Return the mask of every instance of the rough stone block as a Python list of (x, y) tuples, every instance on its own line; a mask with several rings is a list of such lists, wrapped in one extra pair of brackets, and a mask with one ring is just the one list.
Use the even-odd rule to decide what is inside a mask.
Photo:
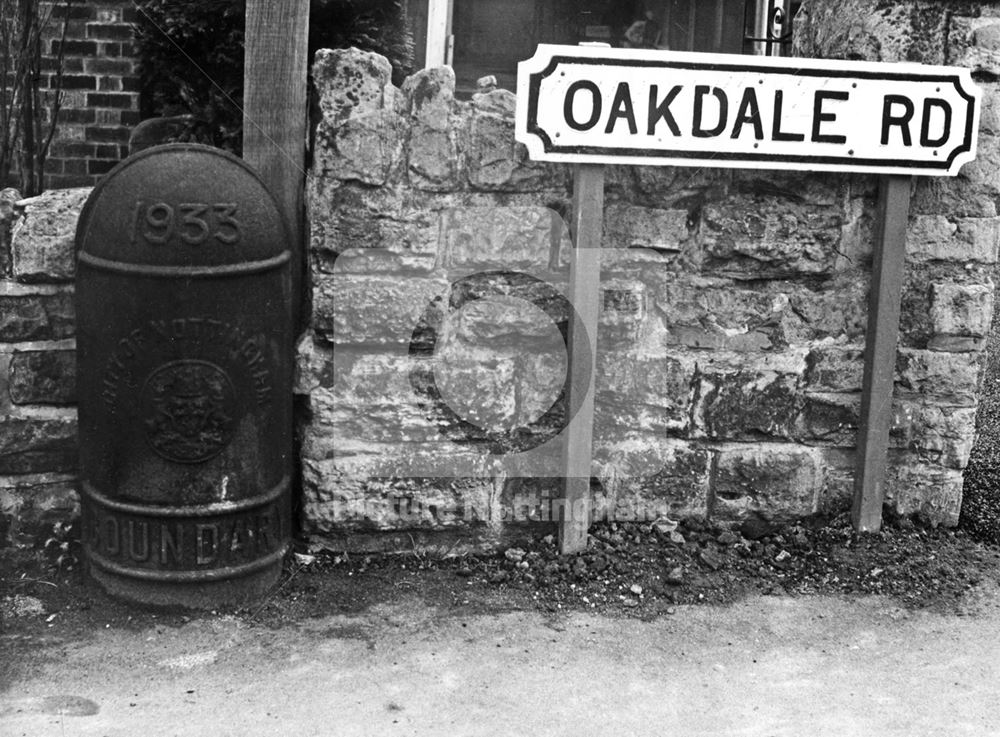
[(543, 268), (553, 261), (554, 252), (571, 247), (566, 224), (556, 211), (545, 207), (498, 206), (491, 207), (471, 206), (457, 206), (443, 213), (442, 228), (445, 261), (450, 266), (494, 266), (508, 269), (521, 268)]
[(11, 358), (9, 389), (11, 400), (14, 404), (70, 404), (75, 402), (76, 392), (76, 356), (73, 350), (40, 350), (14, 353)]
[(887, 470), (885, 501), (893, 507), (899, 515), (920, 515), (933, 524), (953, 527), (958, 524), (961, 506), (963, 480), (961, 471), (917, 462), (911, 454), (892, 454)]
[(821, 449), (821, 465), (823, 469), (823, 484), (819, 494), (817, 511), (824, 514), (835, 515), (849, 511), (852, 505), (854, 490), (854, 482), (856, 462), (856, 455), (855, 450)]
[(0, 548), (9, 546), (20, 547), (40, 547), (51, 533), (56, 523), (67, 523), (79, 515), (79, 501), (75, 486), (75, 477), (56, 474), (38, 474), (40, 475), (17, 476), (0, 479)]
[(621, 520), (651, 521), (663, 516), (704, 516), (707, 512), (712, 452), (685, 442), (641, 435), (596, 444), (594, 453), (596, 473), (608, 496), (613, 509), (613, 518)]
[(365, 115), (355, 115), (334, 126), (325, 120), (321, 121), (316, 130), (316, 153), (313, 160), (313, 174), (345, 181), (356, 181), (370, 185), (384, 185), (389, 179), (390, 173), (402, 154), (399, 130), (399, 121), (392, 110), (381, 110)]
[(509, 295), (496, 295), (468, 301), (448, 316), (449, 336), (469, 344), (500, 350), (511, 348), (525, 351), (551, 348), (565, 354), (562, 336), (557, 326), (545, 312), (533, 303)]
[(976, 350), (989, 331), (992, 316), (994, 289), (992, 284), (974, 284), (936, 283), (931, 285), (930, 317), (933, 333), (928, 345), (929, 349), (948, 351)]
[(74, 336), (75, 331), (75, 312), (72, 292), (62, 288), (41, 287), (34, 289), (19, 287), (6, 283), (0, 283), (0, 340), (7, 342), (16, 342), (46, 340), (58, 340)]
[(601, 305), (598, 329), (598, 346), (608, 346), (613, 343), (627, 342), (632, 343), (639, 339), (647, 316), (646, 303), (646, 285), (640, 281), (619, 279), (602, 280), (601, 289)]
[(887, 5), (860, 0), (812, 0), (806, 12), (797, 17), (793, 45), (793, 55), (817, 58), (852, 59), (893, 62), (921, 62), (927, 64), (945, 64), (946, 60), (947, 23), (950, 17), (945, 6), (913, 2), (895, 3)]
[(657, 284), (653, 302), (662, 315), (668, 331), (667, 343), (697, 348), (753, 352), (770, 349), (784, 342), (780, 323), (791, 312), (788, 296), (749, 289), (714, 280), (671, 281)]
[(951, 353), (900, 348), (897, 354), (896, 369), (896, 396), (932, 398), (941, 404), (970, 407), (975, 406), (977, 398), (977, 389), (980, 371), (980, 359), (977, 353)]
[(339, 275), (335, 277), (319, 277), (315, 279), (313, 302), (313, 324), (316, 336), (324, 341), (340, 344), (415, 344), (426, 345), (434, 337), (427, 332), (427, 322), (421, 322), (421, 316), (429, 311), (437, 315), (446, 303), (448, 284), (443, 278), (404, 278), (384, 276)]
[(327, 273), (341, 272), (430, 271), (435, 267), (444, 214), (441, 205), (393, 188), (374, 188), (338, 183), (331, 187), (331, 179), (310, 177), (308, 184), (310, 231), (310, 247), (316, 270)]
[(401, 87), (407, 112), (414, 121), (432, 130), (447, 131), (450, 127), (454, 104), (455, 76), (451, 67), (444, 66), (420, 70), (406, 79)]
[(15, 474), (76, 471), (77, 461), (77, 425), (75, 416), (64, 415), (48, 417), (0, 417), (0, 474)]
[(385, 58), (373, 53), (351, 48), (339, 50), (324, 49), (317, 52), (312, 70), (322, 117), (316, 129), (316, 141), (312, 172), (314, 176), (327, 176), (340, 180), (352, 180), (379, 185), (386, 182), (394, 165), (401, 157), (400, 123), (396, 111), (399, 93), (391, 84), (391, 66)]
[(896, 401), (893, 406), (893, 421), (890, 433), (890, 443), (893, 447), (906, 449), (922, 462), (957, 469), (965, 468), (973, 445), (975, 430), (975, 407), (944, 407), (907, 401)]
[(334, 359), (335, 351), (331, 346), (318, 344), (312, 331), (308, 329), (300, 338), (296, 346), (295, 369), (293, 384), (293, 392), (298, 395), (308, 395), (319, 387), (330, 387), (335, 380)]
[(719, 519), (737, 518), (753, 510), (764, 511), (773, 516), (802, 516), (816, 512), (818, 496), (824, 484), (821, 453), (817, 449), (777, 444), (759, 444), (755, 445), (727, 447), (719, 453), (714, 484), (714, 504), (711, 510), (712, 516)]
[(993, 136), (1000, 134), (1000, 84), (976, 80), (983, 92), (981, 104), (980, 131)]
[(660, 433), (688, 431), (696, 364), (692, 361), (683, 361), (673, 356), (649, 354), (636, 351), (599, 351), (595, 395), (596, 402), (594, 428), (595, 437), (614, 439), (623, 431)]
[(307, 431), (314, 458), (332, 457), (348, 449), (349, 443), (400, 443), (444, 440), (448, 427), (439, 425), (440, 412), (432, 405), (421, 406), (409, 383), (410, 369), (415, 368), (406, 357), (373, 356), (364, 358), (342, 357), (340, 350), (336, 350), (334, 363), (337, 379), (331, 388), (315, 388), (309, 396), (309, 408), (314, 418)]
[(307, 460), (303, 462), (303, 526), (306, 533), (321, 533), (342, 530), (380, 530), (463, 527), (485, 525), (491, 520), (494, 485), (491, 479), (433, 478), (400, 478), (372, 476), (367, 473), (364, 458), (353, 462), (346, 460), (342, 464), (331, 461), (317, 462)]
[(468, 126), (468, 141), (466, 145), (466, 157), (469, 183), (474, 189), (486, 191), (516, 191), (527, 192), (549, 190), (567, 190), (569, 183), (568, 170), (564, 165), (529, 161), (526, 146), (515, 141), (513, 115), (514, 95), (506, 90), (499, 90), (487, 94), (475, 96)]
[(15, 223), (11, 234), (12, 276), (20, 282), (70, 282), (75, 276), (75, 259), (74, 240), (78, 217), (92, 188), (50, 190), (36, 197), (20, 201), (17, 206), (22, 211)]
[(996, 263), (1000, 222), (999, 218), (964, 218), (950, 219), (942, 215), (917, 215), (911, 218), (907, 238), (907, 253), (909, 258), (916, 260), (943, 260), (963, 263), (976, 262), (989, 264)]
[(432, 191), (450, 191), (458, 188), (459, 170), (459, 161), (457, 145), (453, 135), (448, 131), (441, 131), (425, 126), (413, 126), (411, 130), (408, 157), (408, 173), (411, 184), (417, 188)]
[(408, 171), (411, 184), (421, 189), (437, 191), (448, 191), (458, 186), (459, 162), (458, 149), (451, 127), (452, 110), (454, 105), (455, 75), (449, 66), (420, 70), (404, 82), (402, 90), (411, 120), (408, 156)]
[(729, 197), (724, 200), (707, 204), (703, 210), (701, 236), (707, 255), (712, 258), (705, 267), (713, 273), (740, 280), (763, 278), (776, 278), (829, 273), (835, 264), (843, 217), (840, 207), (820, 206), (775, 197), (746, 195)]
[(800, 376), (769, 371), (745, 370), (728, 371), (711, 368), (699, 374), (693, 431), (698, 436), (720, 439), (789, 438), (793, 436), (796, 418), (802, 410), (803, 396), (800, 390)]
[(824, 345), (816, 347), (808, 353), (805, 380), (807, 390), (813, 392), (860, 392), (862, 387), (864, 368), (864, 349), (856, 346)]
[(639, 247), (668, 251), (681, 251), (681, 244), (689, 238), (690, 234), (688, 224), (689, 212), (685, 209), (666, 209), (646, 207), (621, 203), (606, 205), (604, 216), (604, 247), (626, 248)]
[(844, 447), (855, 446), (859, 424), (861, 399), (860, 393), (817, 393), (811, 392), (805, 395), (801, 414), (795, 419), (794, 438), (802, 442), (817, 443)]
[(316, 52), (312, 69), (312, 76), (318, 95), (318, 103), (324, 119), (335, 125), (339, 124), (351, 117), (372, 114), (384, 108), (387, 88), (391, 88), (391, 66), (387, 59), (375, 53), (351, 48), (338, 50), (322, 49)]

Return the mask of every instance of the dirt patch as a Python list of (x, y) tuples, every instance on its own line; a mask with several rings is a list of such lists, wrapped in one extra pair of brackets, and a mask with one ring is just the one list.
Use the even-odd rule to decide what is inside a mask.
[(0, 561), (0, 602), (23, 605), (18, 616), (7, 606), (1, 632), (10, 643), (21, 633), (39, 635), (55, 629), (61, 637), (85, 637), (97, 627), (136, 628), (179, 626), (196, 617), (227, 613), (266, 627), (337, 613), (357, 613), (380, 603), (416, 596), (440, 611), (460, 610), (463, 614), (537, 609), (542, 611), (589, 610), (616, 616), (670, 616), (677, 604), (728, 604), (750, 595), (874, 594), (888, 596), (907, 608), (929, 608), (960, 613), (977, 586), (1000, 582), (1000, 547), (974, 540), (962, 530), (926, 529), (907, 519), (890, 520), (880, 533), (856, 535), (845, 516), (831, 520), (812, 518), (779, 528), (762, 519), (751, 519), (734, 529), (698, 520), (649, 524), (600, 524), (593, 526), (586, 553), (559, 557), (554, 537), (548, 536), (500, 555), (435, 557), (419, 553), (391, 556), (355, 555), (296, 544), (297, 552), (289, 553), (281, 581), (259, 606), (205, 613), (141, 609), (113, 600), (85, 578), (75, 557), (62, 559), (62, 568), (39, 554), (6, 554)]

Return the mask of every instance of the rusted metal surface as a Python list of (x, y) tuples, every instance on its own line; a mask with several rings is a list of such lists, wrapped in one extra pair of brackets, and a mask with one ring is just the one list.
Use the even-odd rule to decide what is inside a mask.
[(256, 174), (239, 159), (213, 148), (189, 144), (172, 144), (145, 150), (117, 166), (91, 194), (77, 228), (78, 383), (84, 540), (91, 573), (110, 593), (146, 603), (209, 606), (251, 600), (277, 579), (290, 532), (291, 422), (291, 379), (290, 242), (279, 208)]

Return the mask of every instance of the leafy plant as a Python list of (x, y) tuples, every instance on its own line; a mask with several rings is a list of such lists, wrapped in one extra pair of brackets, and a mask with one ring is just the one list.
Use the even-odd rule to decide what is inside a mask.
[[(140, 65), (143, 117), (190, 114), (194, 119), (175, 140), (194, 140), (212, 144), (238, 153), (241, 149), (244, 51), (245, 0), (147, 0), (140, 5), (136, 36)], [(310, 8), (309, 54), (320, 48), (344, 48), (352, 46), (384, 54), (391, 61), (397, 83), (412, 69), (413, 40), (407, 24), (404, 0), (312, 0)]]

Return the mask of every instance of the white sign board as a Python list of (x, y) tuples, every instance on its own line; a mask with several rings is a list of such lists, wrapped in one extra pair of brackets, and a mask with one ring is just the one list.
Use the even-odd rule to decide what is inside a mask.
[(532, 160), (581, 163), (745, 167), (756, 164), (768, 168), (915, 175), (956, 175), (961, 166), (975, 158), (981, 96), (967, 69), (952, 67), (570, 46), (540, 45), (534, 57), (518, 64), (517, 140), (525, 144)]

